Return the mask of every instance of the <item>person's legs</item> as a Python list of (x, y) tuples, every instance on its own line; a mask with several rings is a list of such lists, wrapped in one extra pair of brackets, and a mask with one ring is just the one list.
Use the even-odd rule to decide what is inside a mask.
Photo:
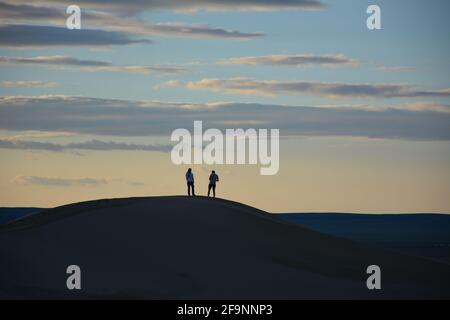
[(187, 189), (188, 193), (188, 196), (190, 196), (190, 184), (191, 183), (187, 182), (187, 187), (188, 191)]
[(210, 193), (212, 185), (210, 183), (208, 186), (208, 198), (210, 195)]
[(214, 185), (216, 184), (212, 185), (213, 195), (214, 199), (215, 197), (215, 191), (216, 185)]
[(192, 185), (192, 195), (195, 196), (195, 192), (194, 183), (193, 181), (191, 187)]

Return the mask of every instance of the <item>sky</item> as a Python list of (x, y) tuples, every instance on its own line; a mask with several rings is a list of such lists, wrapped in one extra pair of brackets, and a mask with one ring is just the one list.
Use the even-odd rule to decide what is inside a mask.
[[(177, 128), (193, 129), (193, 120), (202, 120), (204, 128), (276, 128), (280, 130), (280, 171), (274, 176), (261, 176), (256, 165), (192, 165), (198, 194), (206, 194), (209, 172), (214, 169), (219, 175), (218, 196), (242, 202), (272, 212), (363, 212), (367, 213), (450, 212), (450, 40), (447, 14), (450, 8), (448, 1), (278, 0), (224, 0), (112, 1), (0, 0), (0, 206), (26, 206), (49, 207), (91, 199), (136, 196), (185, 194), (184, 174), (189, 165), (174, 165), (170, 157), (172, 131)], [(66, 7), (72, 3), (81, 7), (81, 30), (66, 29)], [(373, 3), (381, 8), (381, 30), (368, 30), (366, 9)]]

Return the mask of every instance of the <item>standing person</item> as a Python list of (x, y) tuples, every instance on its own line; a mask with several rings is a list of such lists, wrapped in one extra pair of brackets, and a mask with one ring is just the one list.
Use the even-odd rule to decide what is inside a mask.
[(194, 196), (195, 196), (194, 183), (194, 176), (190, 167), (187, 171), (185, 176), (186, 178), (188, 190), (188, 196), (190, 196), (191, 194), (191, 188), (192, 190), (192, 195)]
[(215, 197), (215, 194), (216, 182), (220, 181), (218, 176), (213, 169), (212, 172), (209, 177), (208, 194), (208, 198), (210, 195), (211, 188), (213, 191), (213, 197)]

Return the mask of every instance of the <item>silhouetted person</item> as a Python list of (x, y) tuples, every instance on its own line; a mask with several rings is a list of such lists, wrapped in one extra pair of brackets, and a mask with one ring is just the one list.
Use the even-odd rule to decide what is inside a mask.
[(194, 196), (195, 196), (194, 183), (194, 176), (191, 168), (189, 168), (185, 175), (186, 177), (187, 184), (188, 190), (188, 196), (190, 196), (191, 194), (191, 188), (192, 190), (192, 195)]
[(216, 182), (220, 181), (218, 176), (213, 169), (212, 172), (209, 177), (208, 194), (208, 198), (210, 195), (211, 188), (213, 191), (213, 195), (215, 198), (215, 194)]

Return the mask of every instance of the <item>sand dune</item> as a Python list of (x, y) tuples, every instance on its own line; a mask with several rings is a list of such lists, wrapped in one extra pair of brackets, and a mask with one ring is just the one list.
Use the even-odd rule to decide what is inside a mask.
[[(362, 298), (450, 298), (450, 265), (429, 260), (384, 251), (354, 242), (322, 234), (295, 224), (276, 219), (266, 212), (231, 201), (199, 197), (193, 198), (174, 196), (99, 200), (73, 204), (47, 210), (0, 227), (0, 257), (1, 265), (0, 298), (135, 298), (168, 299), (204, 299), (227, 298), (233, 299)], [(372, 264), (380, 265), (382, 272), (382, 289), (373, 291), (366, 289), (366, 267)], [(67, 290), (66, 285), (66, 267), (72, 264), (80, 265), (82, 272), (82, 290)]]

